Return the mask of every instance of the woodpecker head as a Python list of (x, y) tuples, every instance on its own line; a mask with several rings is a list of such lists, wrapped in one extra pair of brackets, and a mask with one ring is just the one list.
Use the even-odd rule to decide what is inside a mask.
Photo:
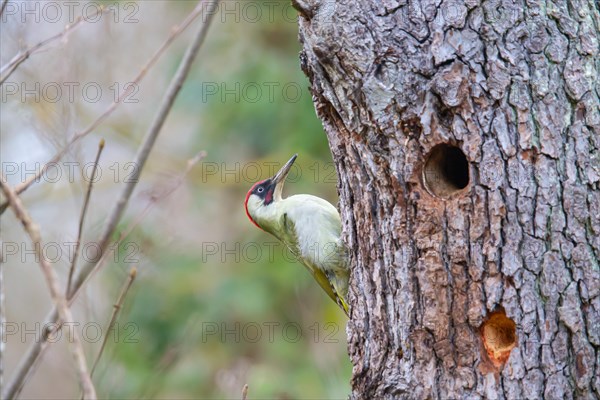
[(275, 204), (282, 199), (282, 191), (287, 176), (298, 154), (295, 154), (274, 176), (268, 179), (260, 181), (254, 184), (248, 192), (245, 199), (245, 207), (246, 213), (251, 222), (261, 229), (265, 228), (263, 222), (271, 215), (275, 215)]

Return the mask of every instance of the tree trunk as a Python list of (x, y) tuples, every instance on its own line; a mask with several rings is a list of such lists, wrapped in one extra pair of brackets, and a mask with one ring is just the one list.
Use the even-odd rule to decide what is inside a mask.
[(500, 1), (447, 1), (439, 2), (407, 0), (293, 0), (300, 14), (301, 66), (309, 78), (317, 113), (323, 122), (339, 177), (340, 209), (352, 267), (350, 292), (351, 318), (348, 327), (349, 353), (353, 364), (352, 399), (425, 398), (439, 399), (474, 398), (597, 398), (600, 394), (600, 148), (599, 73), (600, 11), (594, 0)]

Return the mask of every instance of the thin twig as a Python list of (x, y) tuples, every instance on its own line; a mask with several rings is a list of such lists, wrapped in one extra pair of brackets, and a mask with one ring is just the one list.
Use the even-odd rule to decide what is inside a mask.
[[(30, 237), (38, 259), (46, 280), (51, 296), (59, 315), (63, 321), (74, 321), (73, 315), (61, 290), (58, 282), (58, 278), (54, 270), (46, 258), (42, 249), (42, 242), (39, 227), (33, 221), (24, 207), (20, 199), (15, 192), (8, 184), (3, 174), (0, 174), (0, 186), (17, 218), (22, 224), (25, 230)], [(88, 371), (82, 344), (76, 331), (73, 329), (71, 338), (72, 342), (71, 349), (85, 398), (90, 399), (96, 399), (96, 393)]]
[[(136, 174), (126, 185), (118, 201), (114, 206), (100, 240), (101, 255), (105, 253), (111, 237), (122, 215), (139, 177), (157, 135), (165, 120), (184, 81), (188, 74), (192, 64), (205, 38), (219, 1), (209, 1), (207, 16), (186, 52), (175, 75), (172, 80), (163, 99), (157, 116), (150, 127), (143, 144), (136, 157)], [(10, 383), (3, 394), (3, 398), (10, 398), (26, 376), (30, 365), (35, 361), (41, 350), (43, 341), (36, 341), (31, 346)], [(68, 297), (70, 300), (80, 290), (89, 275), (93, 272), (96, 262), (89, 262), (78, 272)], [(47, 321), (56, 322), (59, 317), (55, 306), (48, 316)], [(202, 2), (195, 8), (194, 15), (197, 16), (202, 10)], [(185, 19), (190, 23), (196, 17)]]
[(193, 158), (188, 160), (186, 168), (176, 181), (170, 188), (159, 195), (160, 196), (153, 196), (148, 204), (138, 215), (130, 226), (120, 234), (117, 240), (110, 246), (109, 245), (111, 251), (103, 251), (100, 259), (95, 264), (89, 274), (85, 277), (85, 281), (78, 286), (85, 286), (85, 282), (91, 280), (95, 273), (100, 270), (106, 260), (112, 258), (113, 254), (124, 239), (139, 225), (149, 212), (153, 206), (163, 199), (171, 195), (176, 189), (180, 187), (191, 170), (196, 164), (206, 156), (206, 152), (200, 152)]
[[(179, 25), (174, 27), (169, 36), (148, 61), (128, 87), (98, 118), (82, 131), (75, 133), (65, 146), (59, 151), (32, 176), (14, 188), (17, 194), (20, 194), (35, 182), (39, 181), (41, 177), (49, 167), (56, 164), (76, 142), (87, 135), (94, 130), (111, 115), (114, 111), (131, 92), (141, 81), (155, 64), (172, 42), (204, 11), (202, 6), (203, 2), (201, 1), (191, 14)], [(6, 210), (8, 203), (4, 202), (0, 207), (0, 215)], [(212, 14), (208, 14), (206, 22), (212, 17)], [(214, 14), (214, 9), (209, 11)]]
[(137, 273), (137, 269), (134, 266), (130, 271), (128, 278), (121, 291), (116, 303), (115, 303), (113, 311), (107, 327), (105, 331), (105, 336), (95, 360), (91, 369), (90, 376), (93, 376), (95, 370), (102, 355), (109, 337), (109, 334), (112, 330), (117, 320), (117, 318), (120, 312), (126, 296), (136, 277)]
[[(30, 47), (24, 51), (20, 52), (16, 55), (6, 64), (0, 68), (0, 74), (2, 77), (0, 80), (0, 85), (2, 85), (18, 67), (32, 55), (41, 50), (49, 44), (65, 36), (81, 24), (81, 22), (87, 20), (80, 15), (73, 23), (66, 26), (64, 30)], [(109, 10), (103, 6), (102, 6), (97, 9), (94, 15), (88, 16), (87, 19), (91, 19)], [(0, 12), (0, 17), (6, 4), (4, 3), (3, 8)]]
[[(109, 251), (103, 251), (100, 259), (95, 262), (94, 269), (86, 276), (86, 282), (92, 279), (95, 273), (100, 270), (107, 260), (114, 259), (114, 253), (120, 245), (145, 218), (154, 206), (169, 196), (180, 187), (193, 167), (206, 156), (206, 152), (202, 151), (187, 161), (186, 168), (172, 186), (158, 195), (152, 197), (144, 209), (134, 218), (132, 223), (124, 230), (120, 233), (118, 238), (108, 247)], [(71, 305), (75, 300), (80, 291), (76, 291), (72, 296), (68, 297), (69, 305)], [(79, 287), (85, 286), (85, 282), (83, 282)]]
[(89, 202), (99, 160), (102, 152), (104, 148), (105, 142), (103, 138), (99, 144), (91, 175), (86, 194), (80, 216), (79, 223), (77, 240), (73, 258), (71, 264), (69, 271), (67, 284), (66, 289), (66, 295), (69, 293), (71, 286), (72, 279), (79, 253), (84, 222)]
[(248, 388), (249, 390), (248, 384), (246, 384), (243, 386), (242, 393), (242, 400), (246, 400), (247, 398), (248, 392)]

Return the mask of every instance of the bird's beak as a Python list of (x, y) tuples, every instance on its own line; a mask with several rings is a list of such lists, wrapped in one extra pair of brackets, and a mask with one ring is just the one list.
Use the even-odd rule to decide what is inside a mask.
[(297, 157), (296, 153), (276, 174), (272, 179), (272, 184), (275, 185), (274, 198), (280, 201), (283, 188), (286, 178), (289, 173), (292, 166)]

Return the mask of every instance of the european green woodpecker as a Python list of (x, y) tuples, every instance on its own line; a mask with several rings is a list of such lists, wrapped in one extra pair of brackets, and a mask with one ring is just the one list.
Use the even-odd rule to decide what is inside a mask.
[(271, 178), (257, 182), (246, 195), (245, 206), (247, 216), (257, 227), (273, 235), (285, 245), (310, 272), (320, 286), (344, 311), (348, 315), (347, 295), (348, 289), (349, 269), (347, 263), (345, 247), (341, 239), (341, 220), (337, 209), (326, 200), (310, 195), (295, 195), (282, 199), (282, 190), (287, 176), (297, 157), (297, 153)]

